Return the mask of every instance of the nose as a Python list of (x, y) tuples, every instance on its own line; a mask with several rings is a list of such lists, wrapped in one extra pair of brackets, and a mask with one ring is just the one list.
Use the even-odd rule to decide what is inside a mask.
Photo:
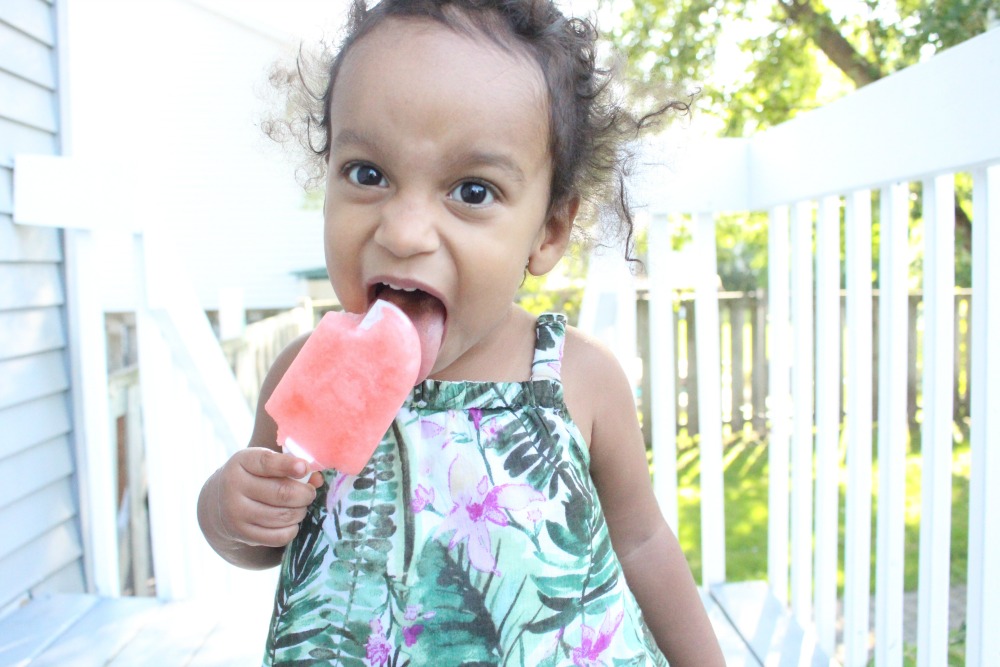
[(421, 201), (416, 197), (397, 196), (390, 201), (384, 204), (380, 213), (380, 221), (375, 233), (375, 242), (395, 256), (403, 258), (434, 252), (440, 244), (437, 226), (437, 218), (440, 214), (431, 202)]

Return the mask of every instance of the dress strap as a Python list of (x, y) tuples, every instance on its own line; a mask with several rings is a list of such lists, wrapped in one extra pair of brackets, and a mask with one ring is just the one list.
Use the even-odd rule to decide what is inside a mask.
[(562, 314), (556, 313), (545, 313), (539, 316), (536, 325), (536, 338), (531, 376), (532, 380), (546, 380), (561, 381), (561, 365), (565, 340), (566, 317)]

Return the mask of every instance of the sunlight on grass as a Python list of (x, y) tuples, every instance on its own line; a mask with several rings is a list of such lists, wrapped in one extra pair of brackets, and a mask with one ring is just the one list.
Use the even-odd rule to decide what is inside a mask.
[[(726, 440), (723, 454), (726, 537), (726, 579), (730, 582), (767, 579), (768, 489), (768, 445), (751, 431), (741, 431)], [(692, 568), (696, 581), (701, 581), (700, 464), (697, 436), (693, 439), (683, 432), (678, 451), (679, 540)], [(951, 575), (952, 585), (965, 585), (967, 569), (970, 454), (968, 420), (962, 420), (955, 425), (953, 448)], [(921, 499), (920, 495), (921, 475), (920, 434), (918, 427), (911, 435), (906, 457), (904, 517), (904, 591), (916, 591), (918, 582)], [(842, 595), (845, 495), (844, 451), (842, 446), (839, 507), (840, 515), (840, 552), (838, 560), (838, 595)], [(875, 543), (878, 491), (878, 461), (873, 466), (871, 586), (875, 590)], [(948, 665), (961, 665), (964, 661), (964, 630), (952, 632)], [(915, 647), (906, 645), (904, 665), (915, 665)], [(874, 443), (877, 456), (877, 438)]]
[[(767, 573), (768, 485), (767, 445), (751, 432), (742, 431), (734, 434), (725, 445), (723, 462), (724, 468), (727, 574), (728, 581), (764, 579)], [(679, 538), (693, 568), (696, 580), (701, 578), (700, 527), (700, 464), (697, 441), (689, 438), (678, 454), (678, 486), (680, 525)], [(970, 455), (967, 425), (956, 424), (953, 464), (952, 555), (951, 566), (953, 583), (964, 583), (967, 566)], [(920, 492), (921, 462), (918, 432), (913, 438), (906, 459), (905, 536), (904, 588), (908, 591), (917, 590), (918, 560), (921, 503)], [(873, 486), (872, 531), (876, 529), (878, 467), (876, 461), (872, 468)], [(843, 550), (845, 475), (840, 482), (840, 543)], [(872, 589), (874, 593), (874, 572), (875, 556), (873, 543), (872, 564)], [(843, 585), (843, 556), (841, 552), (839, 580)]]

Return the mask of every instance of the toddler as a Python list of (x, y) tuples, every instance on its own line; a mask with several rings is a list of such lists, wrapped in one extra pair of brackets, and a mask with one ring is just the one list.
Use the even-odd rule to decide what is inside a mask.
[(345, 41), (324, 69), (325, 87), (307, 124), (309, 143), (325, 167), (325, 252), (330, 279), (344, 310), (363, 314), (377, 298), (393, 302), (407, 313), (420, 333), (424, 352), (421, 377), (364, 470), (357, 476), (329, 470), (301, 482), (306, 462), (278, 451), (275, 422), (261, 408), (304, 342), (299, 339), (279, 355), (263, 384), (250, 446), (235, 455), (206, 482), (199, 503), (199, 519), (208, 542), (228, 561), (246, 568), (282, 567), (263, 664), (432, 665), (723, 665), (721, 653), (686, 561), (653, 496), (643, 442), (629, 383), (610, 352), (551, 313), (536, 318), (512, 303), (524, 276), (549, 273), (566, 251), (580, 206), (612, 200), (629, 239), (632, 223), (621, 191), (623, 144), (644, 125), (610, 99), (607, 74), (595, 66), (595, 32), (588, 22), (565, 18), (550, 0), (384, 0), (372, 8), (355, 1)]

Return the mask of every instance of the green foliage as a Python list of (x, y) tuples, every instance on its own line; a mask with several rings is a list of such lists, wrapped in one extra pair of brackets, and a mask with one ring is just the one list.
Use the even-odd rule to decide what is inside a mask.
[[(827, 5), (821, 0), (776, 0), (760, 3), (718, 0), (652, 0), (626, 5), (611, 36), (616, 48), (627, 57), (633, 95), (643, 102), (652, 92), (674, 87), (701, 91), (698, 114), (716, 119), (720, 136), (747, 136), (787, 120), (979, 34), (1000, 22), (996, 0), (901, 0), (893, 4), (864, 0)], [(762, 285), (766, 280), (762, 269), (766, 266), (766, 238), (752, 217), (743, 216), (741, 223), (728, 220), (730, 239), (720, 238), (719, 271), (726, 289), (744, 289)], [(971, 231), (968, 214), (969, 188), (961, 176), (957, 180), (956, 278), (958, 286), (969, 286)], [(746, 272), (751, 264), (762, 270), (758, 276)]]
[(575, 325), (578, 320), (583, 294), (587, 267), (586, 254), (582, 247), (576, 247), (566, 254), (554, 270), (543, 276), (533, 276), (525, 272), (525, 278), (515, 298), (517, 303), (531, 313), (537, 315), (547, 312), (557, 312), (565, 314), (570, 324)]
[(816, 107), (822, 75), (816, 65), (818, 55), (806, 34), (795, 25), (774, 33), (749, 40), (743, 47), (754, 56), (747, 70), (755, 86), (742, 86), (726, 93), (720, 102), (728, 110), (724, 134), (728, 136), (744, 136), (760, 128), (775, 125), (794, 116), (798, 111)]
[(727, 291), (750, 291), (767, 286), (767, 245), (768, 221), (765, 213), (750, 213), (748, 214), (722, 214), (716, 220), (717, 260), (723, 289)]
[[(627, 58), (637, 91), (662, 90), (664, 84), (702, 90), (707, 112), (722, 118), (725, 136), (742, 136), (789, 119), (853, 88), (862, 86), (981, 33), (1000, 19), (994, 0), (904, 0), (894, 3), (879, 3), (873, 0), (839, 3), (830, 7), (820, 0), (775, 0), (765, 3), (713, 0), (649, 0), (624, 6), (612, 42)], [(718, 68), (727, 41), (735, 41), (743, 57), (727, 58), (743, 63), (743, 67)], [(830, 80), (840, 78), (831, 90)]]

